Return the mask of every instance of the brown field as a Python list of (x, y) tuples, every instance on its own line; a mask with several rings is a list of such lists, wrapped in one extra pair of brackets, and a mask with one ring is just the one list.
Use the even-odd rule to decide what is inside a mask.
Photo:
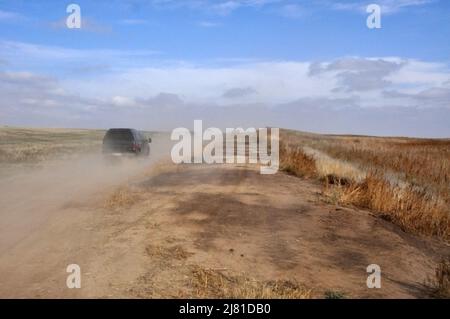
[(413, 139), (407, 138), (382, 138), (358, 136), (327, 136), (284, 131), (281, 137), (281, 161), (283, 169), (299, 176), (315, 177), (324, 181), (324, 191), (332, 201), (370, 209), (380, 214), (384, 218), (397, 224), (405, 230), (418, 234), (435, 236), (445, 241), (450, 241), (450, 140)]
[(61, 129), (33, 129), (9, 127), (0, 127), (0, 164), (27, 163), (34, 163), (47, 160), (95, 150), (100, 146), (105, 131), (101, 130)]
[(99, 130), (65, 129), (36, 129), (9, 127), (0, 127), (0, 165), (2, 169), (0, 172), (0, 177), (13, 174), (18, 171), (22, 171), (39, 167), (41, 163), (48, 161), (59, 160), (63, 160), (72, 157), (79, 156), (99, 149), (105, 131)]
[[(0, 297), (74, 298), (181, 298), (447, 298), (449, 291), (449, 144), (449, 140), (430, 140), (319, 135), (288, 131), (281, 131), (280, 158), (283, 171), (273, 175), (261, 175), (255, 165), (174, 165), (166, 159), (171, 149), (166, 135), (153, 133), (152, 154), (149, 161), (105, 165), (100, 156), (102, 130), (28, 129), (2, 127), (0, 135)], [(83, 277), (81, 289), (67, 290), (65, 266), (75, 262), (81, 266)], [(372, 263), (381, 264), (383, 276), (382, 289), (367, 289), (366, 284), (366, 266)]]

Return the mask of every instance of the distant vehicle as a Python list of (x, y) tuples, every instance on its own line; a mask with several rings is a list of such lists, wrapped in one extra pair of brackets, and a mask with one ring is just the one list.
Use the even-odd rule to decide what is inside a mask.
[(148, 156), (150, 153), (150, 148), (149, 143), (151, 143), (151, 138), (147, 138), (140, 132), (134, 129), (126, 128), (112, 128), (107, 131), (103, 139), (102, 153), (106, 156), (124, 156), (128, 155), (141, 156)]

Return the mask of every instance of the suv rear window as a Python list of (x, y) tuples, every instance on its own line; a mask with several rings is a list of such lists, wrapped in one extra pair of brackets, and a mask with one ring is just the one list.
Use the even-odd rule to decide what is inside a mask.
[(104, 138), (104, 141), (133, 141), (134, 139), (132, 132), (128, 129), (112, 129), (114, 130), (109, 130), (106, 134)]

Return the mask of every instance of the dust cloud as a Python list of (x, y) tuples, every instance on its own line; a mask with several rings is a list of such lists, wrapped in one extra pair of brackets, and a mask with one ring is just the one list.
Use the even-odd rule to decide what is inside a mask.
[(79, 154), (70, 159), (43, 163), (40, 167), (30, 171), (19, 172), (6, 178), (0, 179), (0, 253), (7, 251), (41, 227), (51, 218), (64, 213), (64, 207), (74, 202), (82, 203), (98, 196), (112, 188), (128, 182), (132, 179), (138, 177), (144, 173), (148, 173), (157, 162), (168, 161), (170, 153), (170, 143), (165, 137), (154, 138), (151, 147), (151, 155), (147, 158), (125, 158), (112, 162), (104, 159), (100, 151), (89, 154)]

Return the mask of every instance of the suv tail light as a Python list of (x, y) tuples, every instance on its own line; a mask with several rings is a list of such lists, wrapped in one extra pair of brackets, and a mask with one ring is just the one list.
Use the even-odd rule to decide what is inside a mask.
[(141, 148), (139, 144), (135, 143), (132, 144), (132, 149), (134, 152), (141, 151)]

